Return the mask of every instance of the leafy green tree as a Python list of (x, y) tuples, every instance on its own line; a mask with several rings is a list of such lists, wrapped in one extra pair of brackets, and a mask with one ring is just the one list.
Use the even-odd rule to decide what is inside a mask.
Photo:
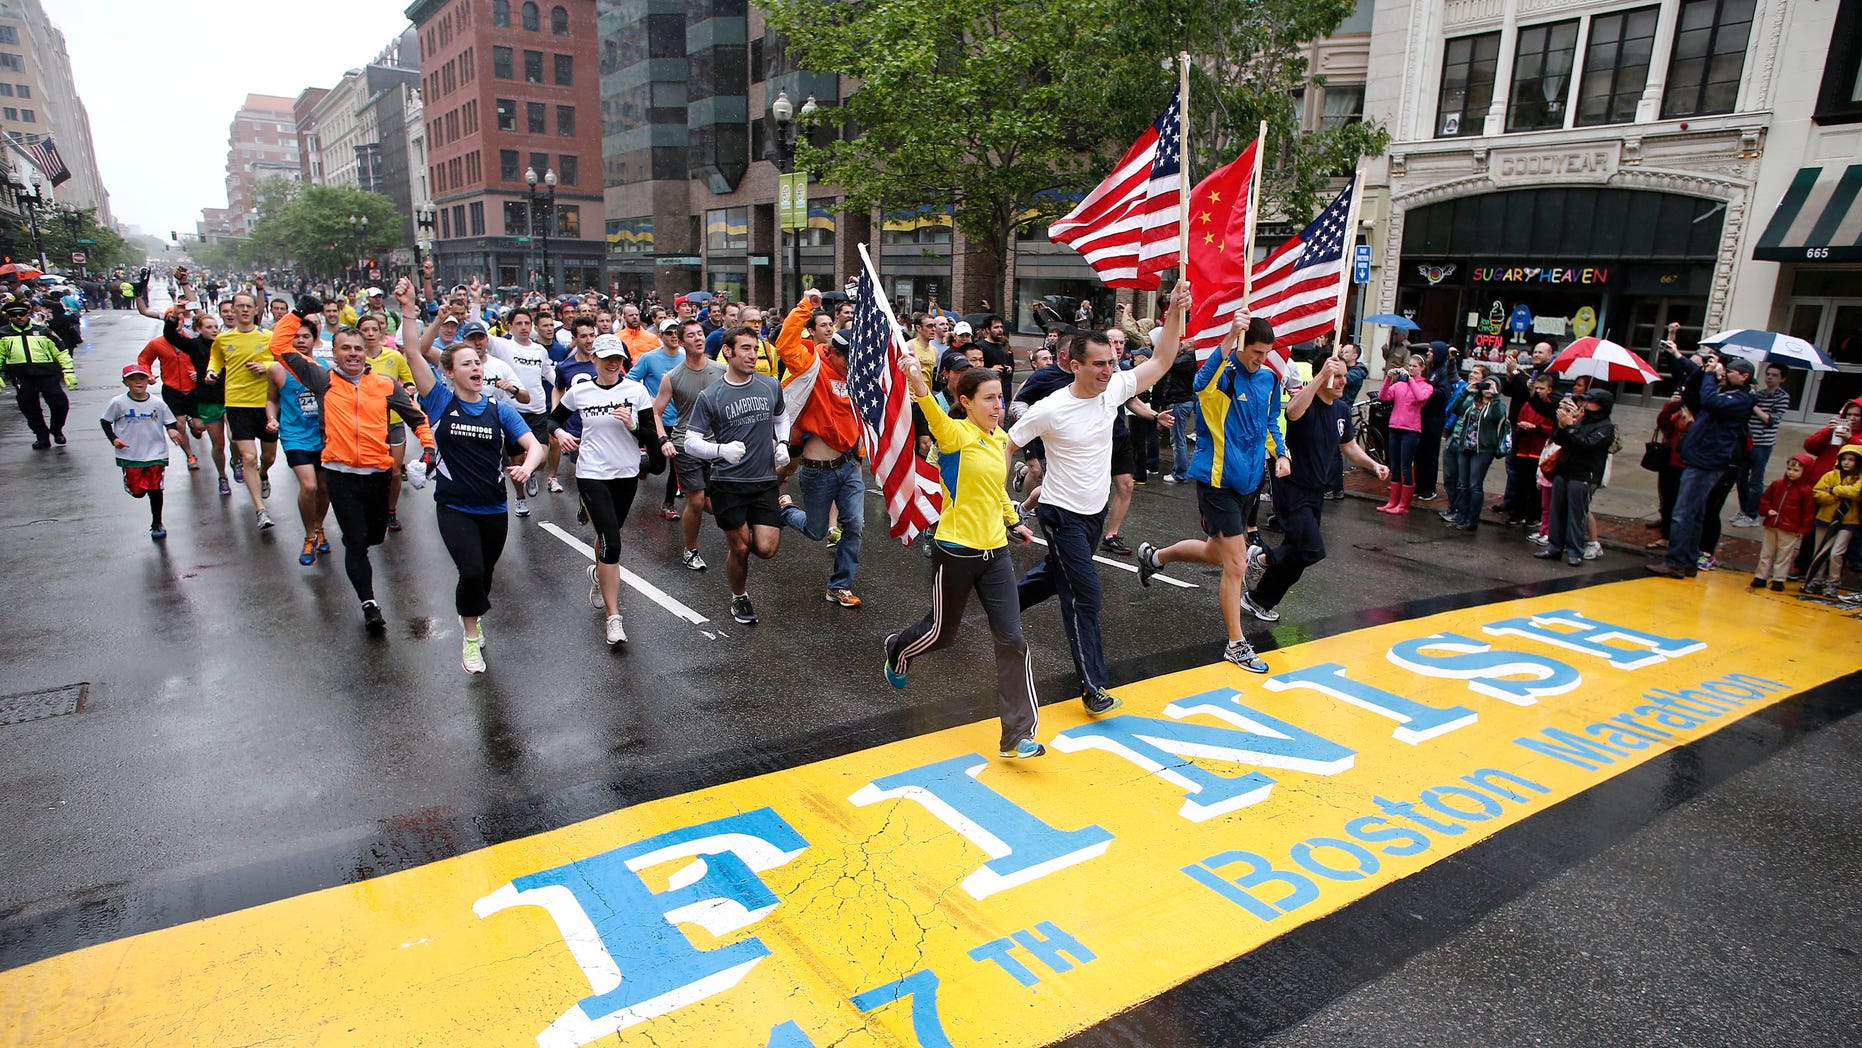
[[(70, 262), (73, 251), (86, 253), (84, 268), (93, 273), (109, 270), (113, 266), (140, 262), (143, 256), (138, 248), (131, 248), (115, 230), (97, 223), (95, 209), (79, 209), (50, 204), (37, 210), (38, 233), (48, 262), (53, 267), (78, 272), (79, 266)], [(7, 214), (0, 221), (0, 239), (8, 256), (22, 262), (34, 258), (36, 250), (30, 222), (24, 215)]]
[[(401, 220), (392, 201), (384, 195), (342, 187), (305, 185), (281, 179), (262, 181), (257, 203), (258, 217), (251, 236), (241, 245), (239, 259), (246, 268), (291, 267), (306, 275), (334, 276), (354, 267), (358, 258), (372, 258), (394, 247), (400, 238)], [(350, 223), (351, 216), (366, 218), (366, 225)]]
[(1265, 118), (1270, 124), (1270, 176), (1263, 189), (1268, 213), (1309, 216), (1331, 173), (1383, 148), (1384, 132), (1361, 124), (1317, 135), (1300, 135), (1294, 92), (1311, 81), (1300, 45), (1332, 32), (1355, 7), (1355, 0), (1206, 0), (1193, 4), (1161, 0), (1078, 0), (1065, 4), (1034, 4), (1012, 0), (768, 0), (766, 20), (786, 37), (788, 53), (802, 70), (846, 75), (859, 84), (840, 105), (818, 108), (812, 119), (840, 132), (824, 145), (801, 142), (797, 161), (846, 193), (850, 210), (951, 209), (957, 227), (990, 257), (1001, 275), (1018, 231), (1043, 224), (1072, 208), (1072, 196), (1093, 187), (1145, 126), (1165, 109), (1178, 84), (1173, 56), (1186, 49), (1194, 58), (1189, 126), (1193, 178), (1234, 157)]

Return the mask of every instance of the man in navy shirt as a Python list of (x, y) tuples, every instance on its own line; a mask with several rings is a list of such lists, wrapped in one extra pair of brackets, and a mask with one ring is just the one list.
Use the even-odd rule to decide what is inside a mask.
[(1282, 545), (1267, 552), (1267, 569), (1252, 589), (1243, 593), (1242, 608), (1259, 620), (1272, 623), (1281, 617), (1274, 609), (1307, 568), (1326, 558), (1320, 524), (1322, 506), (1330, 486), (1330, 476), (1335, 456), (1342, 455), (1386, 480), (1388, 468), (1375, 462), (1356, 442), (1351, 403), (1342, 396), (1349, 378), (1350, 366), (1339, 356), (1324, 356), (1316, 363), (1314, 379), (1304, 385), (1285, 410), (1285, 435), (1292, 460), (1289, 474), (1274, 479), (1273, 505), (1284, 535)]

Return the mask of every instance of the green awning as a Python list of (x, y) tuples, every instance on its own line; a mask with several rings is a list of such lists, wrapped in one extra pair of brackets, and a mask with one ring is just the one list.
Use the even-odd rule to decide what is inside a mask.
[(1862, 164), (1802, 168), (1797, 172), (1753, 252), (1754, 259), (1784, 262), (1862, 262), (1862, 204), (1857, 201), (1862, 189)]

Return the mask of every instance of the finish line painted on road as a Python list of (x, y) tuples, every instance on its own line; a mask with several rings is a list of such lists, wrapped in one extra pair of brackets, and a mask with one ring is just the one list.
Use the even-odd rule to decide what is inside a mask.
[(1453, 611), (1351, 632), (1270, 653), (1275, 674), (1256, 678), (1219, 663), (1126, 686), (1121, 714), (1093, 721), (1072, 701), (1042, 711), (1051, 755), (1026, 763), (993, 760), (994, 721), (973, 724), (656, 801), (386, 876), (85, 948), (0, 974), (0, 1042), (25, 1044), (468, 1043), (583, 1045), (618, 1032), (620, 1044), (763, 1045), (1044, 1045), (1126, 1009), (1433, 864), (1635, 766), (1856, 669), (1851, 621), (1718, 575), (1693, 586), (1646, 579)]

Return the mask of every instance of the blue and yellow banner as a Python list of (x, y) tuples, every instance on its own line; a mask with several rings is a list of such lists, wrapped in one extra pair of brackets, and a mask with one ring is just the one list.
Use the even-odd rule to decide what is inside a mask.
[(992, 757), (996, 723), (978, 723), (653, 802), (418, 868), (96, 946), (0, 973), (0, 1042), (37, 1045), (430, 1044), (623, 1044), (772, 1046), (1041, 1045), (1060, 1039), (1444, 859), (1647, 760), (1857, 669), (1853, 621), (1728, 577), (1699, 585), (1639, 580), (1396, 621), (1272, 652), (1266, 678), (1211, 664), (1124, 687), (1125, 709), (1096, 721), (1071, 702), (1042, 709), (1046, 758), (1011, 763)]

